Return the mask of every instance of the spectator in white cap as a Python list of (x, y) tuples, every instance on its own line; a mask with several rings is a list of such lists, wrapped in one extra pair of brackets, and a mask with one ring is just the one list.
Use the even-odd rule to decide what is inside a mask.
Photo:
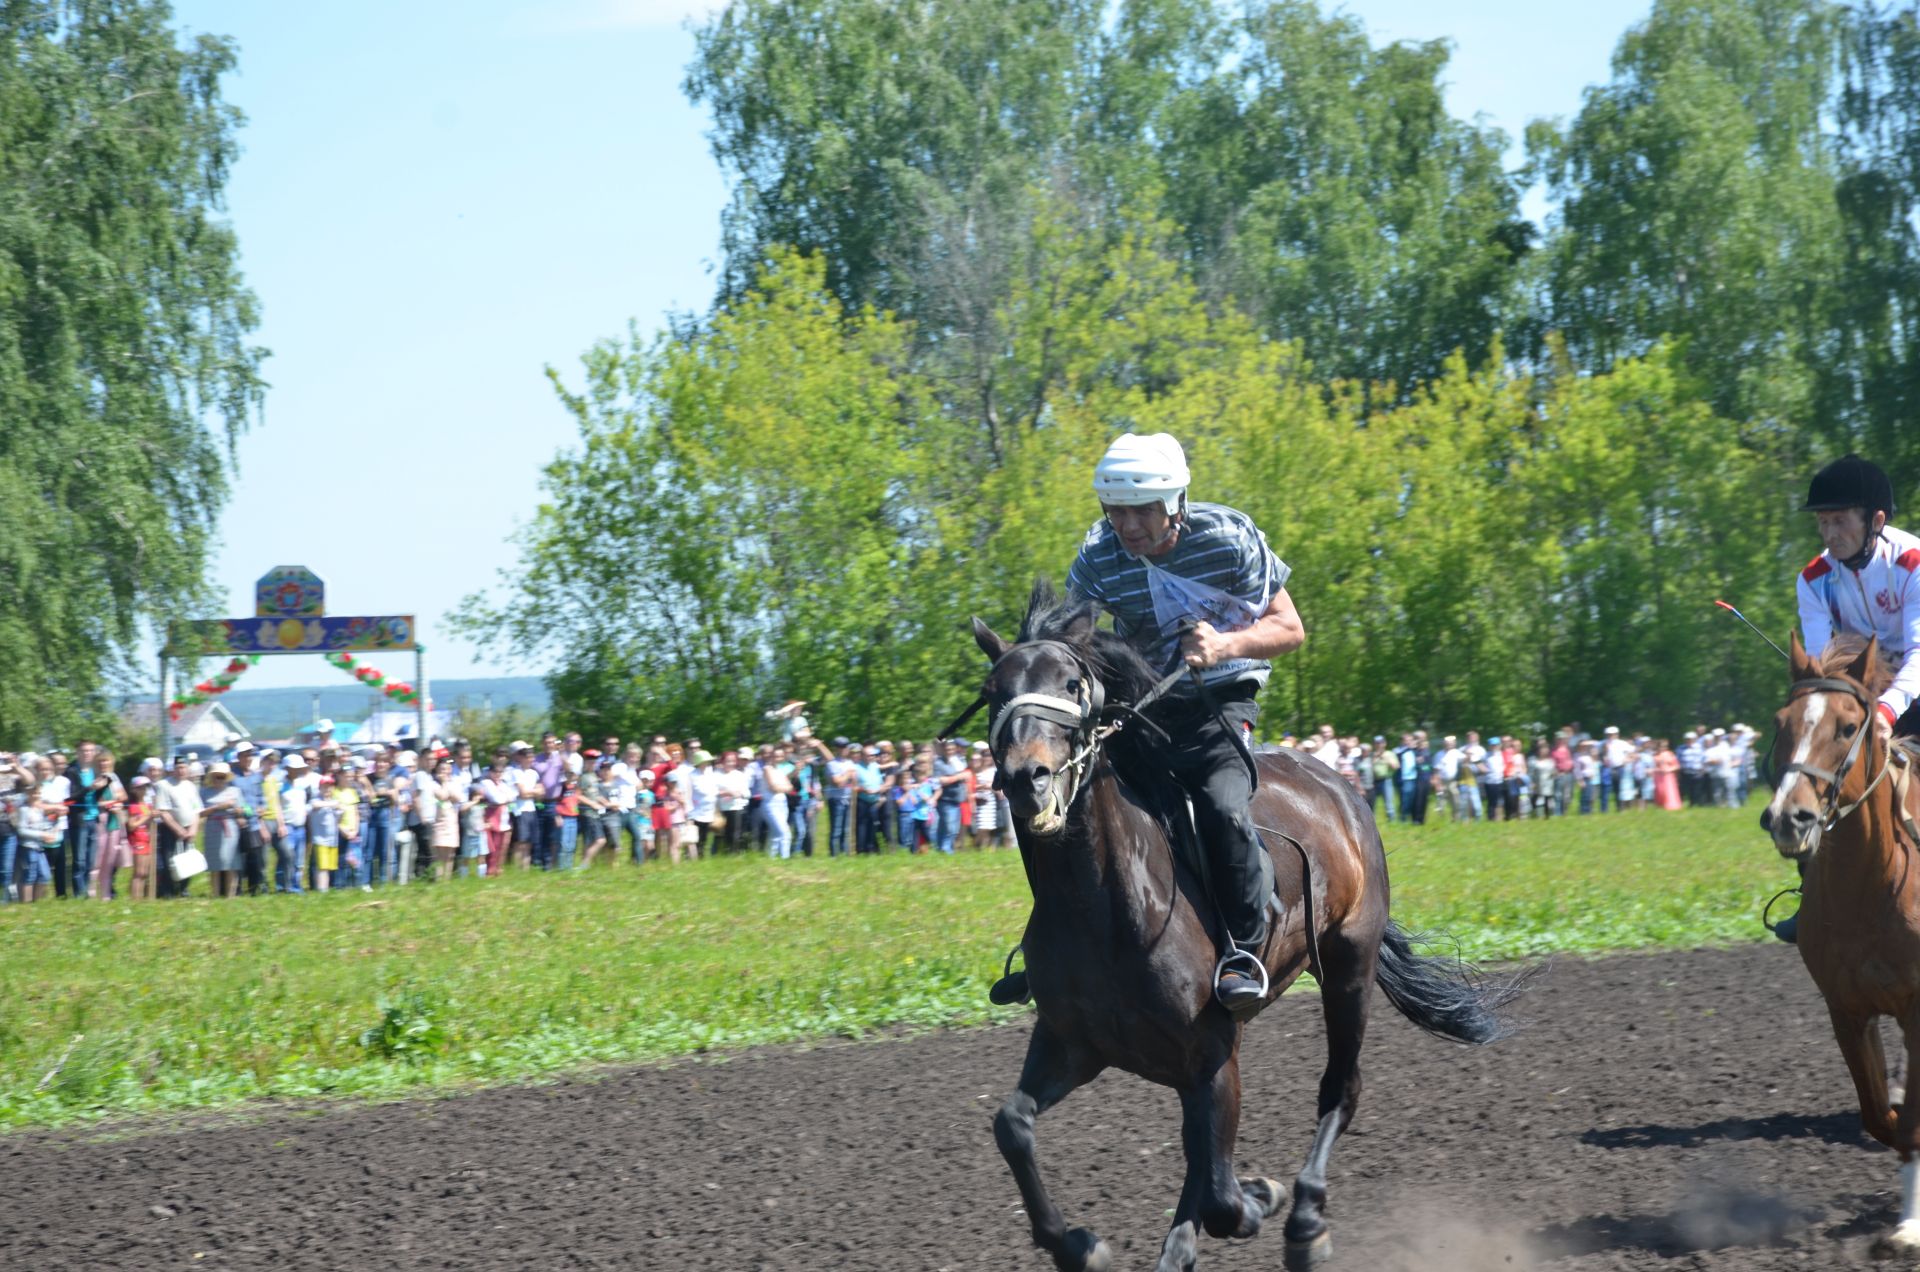
[(282, 761), (287, 775), (280, 791), (280, 802), (282, 843), (276, 879), (276, 891), (301, 895), (305, 890), (305, 866), (309, 813), (319, 787), (304, 757), (299, 752), (289, 752)]
[(241, 826), (241, 806), (239, 792), (232, 781), (232, 768), (224, 761), (216, 761), (208, 766), (202, 794), (205, 830), (202, 839), (202, 851), (206, 859), (213, 896), (222, 898), (239, 896), (241, 860), (239, 842)]

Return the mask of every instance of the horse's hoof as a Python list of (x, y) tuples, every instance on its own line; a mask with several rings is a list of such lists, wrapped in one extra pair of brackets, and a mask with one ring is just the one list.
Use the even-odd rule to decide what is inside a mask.
[(1317, 1236), (1306, 1242), (1288, 1242), (1285, 1248), (1284, 1265), (1288, 1272), (1302, 1272), (1323, 1265), (1330, 1257), (1331, 1249), (1330, 1233), (1324, 1231)]
[(1057, 1265), (1066, 1272), (1108, 1272), (1111, 1266), (1110, 1248), (1091, 1230), (1083, 1227), (1070, 1230), (1066, 1236), (1061, 1258), (1056, 1260)]
[(1277, 1181), (1263, 1177), (1245, 1177), (1238, 1181), (1242, 1191), (1259, 1210), (1261, 1218), (1271, 1217), (1280, 1207), (1286, 1199), (1285, 1191)]
[(1884, 1234), (1875, 1241), (1870, 1251), (1872, 1257), (1878, 1260), (1910, 1259), (1920, 1254), (1920, 1221), (1911, 1220), (1902, 1223), (1891, 1232)]

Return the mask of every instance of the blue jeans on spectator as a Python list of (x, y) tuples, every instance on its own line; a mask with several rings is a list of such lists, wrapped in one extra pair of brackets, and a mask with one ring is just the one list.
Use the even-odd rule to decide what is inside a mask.
[(959, 836), (961, 807), (958, 802), (947, 802), (943, 800), (936, 805), (937, 818), (934, 829), (934, 846), (940, 853), (953, 854)]
[[(648, 813), (637, 811), (628, 811), (621, 816), (631, 847), (632, 859), (635, 865), (644, 864), (646, 846), (651, 840), (651, 819)], [(618, 845), (614, 847), (617, 854)]]
[(552, 870), (560, 840), (559, 818), (552, 804), (540, 805), (536, 804), (538, 835), (531, 847), (531, 864), (533, 869)]
[(1595, 810), (1594, 806), (1599, 800), (1599, 794), (1603, 788), (1601, 781), (1580, 784), (1579, 813), (1583, 815), (1592, 814)]
[(7, 889), (15, 884), (15, 864), (18, 842), (18, 835), (11, 833), (0, 837), (0, 904), (8, 903)]
[(836, 799), (830, 798), (826, 801), (829, 820), (829, 856), (846, 856), (850, 849), (851, 799)]
[(859, 796), (855, 804), (856, 834), (856, 848), (860, 854), (877, 854), (880, 850), (879, 838), (880, 818), (883, 809), (879, 800), (871, 796)]
[(1373, 783), (1372, 802), (1377, 820), (1391, 821), (1394, 819), (1396, 786), (1391, 778), (1376, 778)]
[(1406, 822), (1413, 820), (1418, 792), (1418, 778), (1402, 776), (1399, 780), (1400, 811), (1399, 820)]
[(789, 821), (791, 833), (792, 852), (811, 858), (813, 850), (814, 801), (810, 798), (792, 797), (789, 801), (791, 805)]
[(769, 794), (761, 804), (762, 827), (767, 837), (768, 855), (778, 859), (788, 858), (791, 854), (791, 842), (787, 819), (787, 797), (783, 794)]
[(1622, 770), (1616, 766), (1607, 766), (1602, 769), (1602, 778), (1598, 795), (1599, 811), (1606, 811), (1610, 799), (1615, 812), (1620, 810), (1620, 784)]
[(1463, 776), (1456, 778), (1453, 786), (1455, 819), (1461, 821), (1481, 819), (1484, 815), (1480, 784), (1472, 778)]
[(391, 808), (369, 808), (362, 840), (363, 864), (361, 870), (361, 881), (372, 885), (383, 885), (391, 881), (395, 862)]
[(305, 826), (288, 826), (284, 827), (276, 873), (276, 891), (298, 894), (305, 892), (303, 884), (307, 831)]
[(102, 824), (101, 820), (87, 821), (76, 814), (73, 818), (68, 858), (71, 871), (70, 895), (79, 898), (90, 897), (89, 879), (95, 863)]
[(567, 870), (573, 866), (580, 819), (576, 816), (562, 816), (555, 814), (551, 819), (554, 827), (555, 839), (547, 860), (547, 870)]

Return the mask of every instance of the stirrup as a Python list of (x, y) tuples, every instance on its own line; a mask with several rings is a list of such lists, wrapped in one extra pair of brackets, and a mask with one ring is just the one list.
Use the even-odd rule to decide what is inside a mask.
[(1014, 958), (1023, 952), (1023, 944), (1018, 944), (1009, 951), (1003, 967), (1003, 976), (989, 989), (989, 998), (992, 1003), (1003, 1006), (1024, 1004), (1032, 1000), (1026, 970), (1014, 971), (1012, 965)]
[[(1798, 910), (1792, 915), (1777, 922), (1770, 919), (1772, 909), (1782, 897), (1789, 895), (1802, 896), (1802, 890), (1799, 886), (1777, 892), (1763, 907), (1762, 922), (1764, 928), (1778, 939), (1790, 944), (1797, 943), (1797, 928)], [(1781, 930), (1784, 926), (1789, 931), (1783, 936)]]
[[(1229, 948), (1218, 961), (1214, 970), (1214, 996), (1221, 1006), (1237, 1016), (1264, 1003), (1270, 989), (1270, 982), (1266, 967), (1257, 954), (1258, 945), (1245, 946), (1229, 937)], [(1244, 980), (1257, 987), (1250, 992), (1241, 989), (1229, 995), (1223, 994), (1223, 986), (1230, 976), (1235, 981)]]

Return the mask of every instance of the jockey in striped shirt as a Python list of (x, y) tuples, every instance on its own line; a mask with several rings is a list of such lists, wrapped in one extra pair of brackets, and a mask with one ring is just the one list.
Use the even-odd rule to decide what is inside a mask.
[[(1066, 580), (1071, 597), (1093, 601), (1113, 615), (1115, 630), (1164, 674), (1182, 665), (1198, 669), (1227, 725), (1249, 742), (1259, 711), (1255, 696), (1270, 674), (1270, 658), (1296, 650), (1306, 637), (1286, 587), (1289, 571), (1248, 516), (1228, 507), (1188, 501), (1189, 472), (1181, 446), (1170, 434), (1127, 434), (1114, 441), (1096, 467), (1092, 485), (1104, 511), (1083, 542)], [(1230, 1011), (1259, 1000), (1267, 982), (1256, 953), (1267, 936), (1267, 904), (1273, 890), (1272, 864), (1251, 822), (1252, 781), (1236, 743), (1186, 680), (1156, 713), (1174, 741), (1167, 755), (1168, 769), (1190, 796), (1214, 894), (1233, 945), (1222, 962), (1215, 994)], [(1025, 1001), (1025, 972), (1018, 972), (994, 986), (996, 1002)]]

